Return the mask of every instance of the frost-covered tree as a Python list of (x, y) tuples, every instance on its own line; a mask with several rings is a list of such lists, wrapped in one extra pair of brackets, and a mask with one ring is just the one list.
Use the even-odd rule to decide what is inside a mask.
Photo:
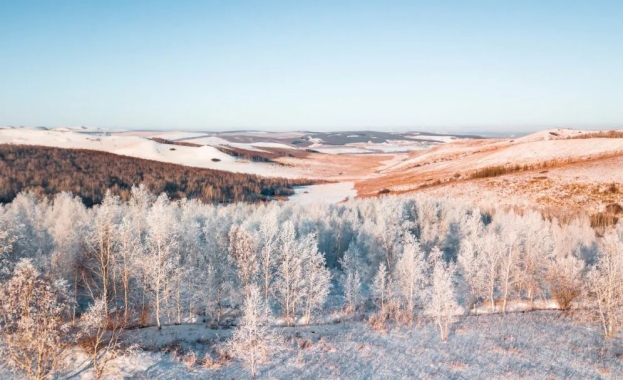
[(83, 272), (83, 281), (89, 290), (90, 296), (93, 300), (97, 298), (103, 298), (107, 303), (111, 303), (114, 297), (114, 288), (113, 267), (117, 248), (116, 229), (122, 214), (121, 202), (120, 198), (107, 191), (106, 195), (101, 205), (91, 211), (93, 216), (85, 237), (86, 256), (82, 265), (85, 268)]
[(243, 361), (251, 374), (252, 378), (256, 378), (260, 365), (268, 361), (271, 355), (280, 350), (282, 344), (281, 340), (270, 328), (266, 311), (267, 307), (259, 290), (256, 286), (251, 286), (245, 301), (243, 316), (227, 346), (232, 356)]
[(145, 256), (141, 233), (131, 215), (126, 214), (115, 230), (115, 237), (117, 248), (113, 263), (113, 271), (115, 274), (115, 280), (119, 285), (115, 293), (120, 293), (118, 297), (123, 309), (123, 322), (127, 325), (130, 321), (132, 306), (138, 304), (139, 297), (137, 288), (143, 283), (137, 280), (141, 274), (143, 265), (141, 261)]
[[(74, 197), (69, 193), (60, 193), (55, 196), (52, 204), (45, 216), (45, 225), (53, 241), (53, 248), (50, 259), (49, 275), (56, 279), (63, 279), (67, 281), (72, 290), (73, 298), (77, 300), (79, 296), (79, 289), (82, 281), (81, 276), (81, 271), (84, 267), (84, 237), (88, 232), (89, 223), (92, 222), (85, 207), (80, 198)], [(76, 312), (75, 307), (72, 311), (72, 319), (75, 319)]]
[[(127, 211), (125, 219), (125, 223), (132, 223), (132, 228), (128, 225), (123, 226), (127, 234), (135, 234), (138, 241), (130, 242), (138, 252), (139, 265), (135, 272), (139, 285), (136, 290), (140, 292), (140, 305), (139, 309), (141, 314), (139, 321), (143, 326), (147, 321), (143, 320), (148, 314), (148, 292), (147, 277), (140, 260), (144, 254), (145, 244), (147, 233), (147, 218), (150, 208), (155, 200), (155, 197), (146, 189), (144, 185), (137, 186), (133, 186), (131, 190), (131, 197), (127, 204)], [(128, 294), (128, 292), (123, 293)]]
[(428, 199), (418, 201), (418, 210), (419, 218), (418, 218), (420, 234), (420, 239), (421, 243), (429, 247), (438, 243), (443, 235), (443, 231), (440, 230), (440, 223), (442, 208), (439, 202)]
[(87, 215), (87, 211), (81, 199), (77, 197), (73, 197), (70, 193), (60, 193), (55, 196), (52, 204), (45, 216), (45, 225), (53, 241), (53, 249), (51, 257), (51, 270), (53, 275), (58, 278), (72, 279), (72, 283), (77, 281), (76, 274), (83, 246), (83, 240), (84, 234), (88, 232), (88, 223), (92, 222)]
[(340, 277), (340, 281), (344, 292), (344, 296), (346, 303), (346, 307), (347, 311), (352, 312), (361, 304), (363, 299), (362, 294), (362, 279), (361, 272), (363, 264), (361, 258), (361, 251), (353, 244), (351, 244), (344, 254), (344, 257), (339, 261), (342, 268), (342, 274)]
[(372, 290), (373, 294), (378, 301), (378, 305), (381, 310), (384, 309), (387, 298), (388, 298), (391, 285), (390, 283), (390, 279), (385, 263), (381, 262), (372, 283)]
[(273, 279), (273, 275), (275, 268), (276, 252), (279, 235), (278, 215), (274, 212), (266, 213), (260, 223), (258, 234), (258, 238), (260, 245), (259, 259), (260, 273), (260, 287), (265, 301), (268, 306), (271, 286)]
[(46, 217), (49, 207), (49, 201), (46, 199), (40, 199), (31, 193), (20, 193), (16, 197), (10, 204), (6, 206), (6, 216), (10, 222), (11, 233), (15, 239), (9, 252), (4, 264), (8, 265), (7, 269), (10, 274), (15, 264), (22, 258), (30, 258), (33, 265), (39, 269), (44, 269), (49, 263), (50, 257), (54, 244), (46, 225)]
[(256, 278), (259, 268), (256, 245), (250, 233), (246, 231), (244, 227), (238, 226), (233, 226), (229, 233), (229, 253), (236, 268), (237, 277), (246, 297), (248, 291), (251, 285), (255, 283)]
[(3, 359), (11, 369), (32, 379), (41, 379), (48, 378), (53, 372), (62, 368), (64, 364), (64, 359), (71, 341), (69, 315), (72, 302), (64, 283), (57, 281), (53, 282), (38, 272), (29, 260), (24, 259), (16, 265), (13, 276), (0, 287), (0, 353)]
[(393, 284), (395, 287), (395, 293), (405, 314), (404, 316), (410, 320), (412, 319), (417, 302), (421, 299), (422, 293), (425, 283), (425, 262), (423, 253), (417, 240), (410, 235), (405, 235), (404, 250), (397, 262), (393, 277)]
[(204, 278), (204, 271), (205, 259), (204, 254), (206, 250), (203, 229), (206, 219), (206, 206), (195, 200), (189, 200), (183, 199), (180, 203), (179, 207), (180, 217), (180, 246), (181, 258), (179, 264), (183, 267), (180, 271), (180, 286), (177, 293), (177, 298), (178, 321), (180, 321), (182, 308), (188, 312), (188, 317), (191, 318), (196, 314), (200, 314), (203, 309), (202, 301), (202, 296), (206, 291), (206, 283), (201, 280)]
[(303, 301), (305, 293), (305, 274), (303, 270), (303, 263), (304, 257), (299, 250), (300, 246), (297, 241), (294, 225), (291, 221), (287, 221), (283, 225), (279, 235), (278, 252), (278, 264), (275, 276), (274, 294), (280, 306), (284, 318), (289, 325), (293, 325), (300, 306)]
[(547, 289), (551, 297), (555, 299), (562, 310), (568, 310), (571, 306), (572, 302), (581, 296), (583, 283), (583, 272), (585, 268), (585, 264), (583, 260), (579, 259), (572, 254), (569, 254), (563, 257), (554, 257), (549, 264), (547, 271), (544, 275)]
[(235, 275), (231, 264), (228, 258), (229, 242), (229, 230), (231, 229), (232, 221), (231, 216), (224, 210), (212, 210), (214, 213), (207, 218), (203, 230), (203, 236), (205, 241), (202, 270), (203, 270), (202, 281), (206, 287), (202, 289), (203, 299), (206, 317), (213, 323), (220, 323), (226, 300), (230, 299), (233, 292)]
[(443, 259), (441, 251), (435, 246), (429, 255), (430, 267), (430, 284), (425, 304), (425, 312), (434, 319), (436, 325), (440, 333), (442, 341), (446, 341), (448, 337), (450, 327), (456, 319), (456, 314), (458, 307), (455, 290), (454, 279), (456, 272), (456, 265), (453, 263), (446, 263)]
[(17, 241), (18, 237), (15, 231), (15, 226), (13, 221), (11, 215), (7, 214), (6, 209), (0, 205), (0, 281), (10, 275), (12, 266), (11, 259), (11, 253), (13, 249), (13, 244)]
[(530, 213), (521, 218), (517, 218), (516, 226), (520, 226), (521, 234), (521, 242), (522, 248), (517, 264), (516, 285), (520, 296), (524, 297), (531, 301), (536, 297), (540, 296), (544, 296), (545, 280), (548, 263), (548, 258), (552, 257), (554, 250), (554, 241), (552, 237), (550, 223), (545, 221), (538, 213)]
[(175, 212), (166, 195), (162, 194), (157, 199), (149, 211), (147, 219), (147, 231), (145, 253), (146, 257), (143, 261), (143, 267), (155, 308), (156, 323), (159, 329), (162, 325), (161, 320), (163, 309), (167, 302), (171, 291), (171, 282), (177, 274), (176, 264), (177, 260), (176, 256), (179, 233)]
[(121, 346), (119, 342), (119, 337), (123, 325), (123, 321), (119, 316), (110, 314), (108, 310), (106, 301), (103, 299), (97, 299), (80, 318), (80, 344), (90, 358), (94, 373), (96, 379), (102, 379), (108, 362), (116, 357), (121, 351)]
[(384, 200), (387, 207), (379, 209), (379, 214), (377, 214), (377, 220), (375, 234), (378, 243), (382, 250), (386, 264), (388, 268), (394, 268), (397, 254), (400, 250), (400, 246), (401, 238), (404, 233), (404, 229), (402, 225), (404, 221), (403, 218), (401, 206), (394, 198), (389, 198)]
[(304, 318), (306, 323), (310, 323), (312, 318), (312, 313), (323, 306), (329, 293), (331, 282), (331, 274), (329, 270), (326, 266), (325, 257), (318, 251), (316, 240), (314, 235), (307, 235), (299, 242), (297, 251), (301, 255), (302, 259), (304, 281), (303, 286)]
[(462, 243), (458, 258), (459, 264), (462, 270), (463, 276), (469, 287), (472, 297), (477, 300), (488, 300), (493, 311), (495, 311), (495, 301), (497, 292), (499, 288), (500, 271), (503, 254), (503, 246), (500, 242), (498, 237), (494, 232), (487, 230), (483, 236), (473, 238)]
[(520, 237), (516, 231), (506, 229), (502, 235), (504, 239), (501, 239), (503, 245), (500, 249), (500, 284), (502, 300), (502, 312), (505, 314), (508, 300), (514, 287), (519, 281), (518, 267), (521, 254), (521, 244)]
[(611, 233), (604, 238), (598, 263), (591, 268), (587, 276), (586, 287), (586, 293), (589, 299), (592, 300), (596, 308), (596, 314), (603, 328), (603, 333), (606, 338), (613, 338), (623, 325), (623, 236), (619, 236), (615, 233)]

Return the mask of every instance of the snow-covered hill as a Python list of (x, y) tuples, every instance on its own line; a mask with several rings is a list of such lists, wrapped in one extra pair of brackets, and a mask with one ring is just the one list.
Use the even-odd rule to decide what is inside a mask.
[(44, 130), (36, 128), (6, 128), (0, 130), (0, 144), (13, 144), (36, 145), (65, 148), (97, 150), (122, 155), (182, 165), (241, 173), (253, 174), (270, 177), (281, 177), (298, 178), (302, 175), (293, 170), (268, 163), (259, 163), (238, 159), (220, 151), (213, 146), (206, 145), (198, 147), (162, 144), (146, 137), (122, 134), (112, 134), (108, 132), (88, 133), (82, 133), (63, 129), (59, 130)]

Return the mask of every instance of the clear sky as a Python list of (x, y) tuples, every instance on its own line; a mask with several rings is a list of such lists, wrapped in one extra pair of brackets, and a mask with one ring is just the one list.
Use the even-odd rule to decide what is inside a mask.
[(334, 130), (341, 129), (411, 129), (478, 130), (486, 129), (515, 130), (554, 126), (623, 127), (623, 1), (393, 1), (132, 1), (0, 0), (0, 125), (84, 125), (115, 128), (170, 129), (229, 129), (233, 128)]

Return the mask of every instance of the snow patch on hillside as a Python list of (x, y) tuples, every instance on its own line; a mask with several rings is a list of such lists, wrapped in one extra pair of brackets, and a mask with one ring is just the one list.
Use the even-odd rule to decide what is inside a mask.
[(354, 188), (354, 182), (340, 182), (342, 183), (303, 186), (295, 188), (295, 194), (288, 198), (292, 201), (301, 204), (324, 203), (338, 203), (348, 198), (356, 198), (357, 192)]

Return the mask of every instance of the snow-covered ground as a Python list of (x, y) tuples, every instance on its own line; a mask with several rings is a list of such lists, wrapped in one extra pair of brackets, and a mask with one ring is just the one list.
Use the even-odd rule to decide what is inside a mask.
[(354, 188), (354, 182), (342, 182), (340, 183), (325, 184), (308, 186), (303, 186), (295, 188), (295, 194), (288, 198), (292, 201), (301, 204), (324, 203), (337, 203), (349, 198), (354, 198), (358, 194)]
[[(274, 327), (274, 332), (282, 335), (286, 343), (283, 351), (271, 357), (271, 361), (261, 367), (259, 378), (271, 379), (493, 379), (620, 379), (623, 374), (623, 341), (620, 337), (605, 342), (597, 326), (587, 325), (560, 311), (531, 312), (462, 317), (453, 327), (447, 342), (441, 342), (434, 324), (425, 320), (416, 321), (413, 326), (389, 325), (385, 330), (377, 331), (356, 317), (332, 324), (295, 327)], [(213, 352), (231, 337), (231, 330), (212, 330), (200, 324), (163, 327), (161, 331), (151, 328), (129, 332), (129, 337), (145, 340), (144, 350), (135, 355), (119, 357), (110, 362), (105, 378), (168, 379), (245, 379), (250, 377), (239, 361), (228, 361), (221, 367), (206, 368), (198, 364), (190, 368), (165, 351), (177, 348), (177, 357), (195, 351), (201, 359), (206, 352)], [(72, 360), (74, 367), (65, 373), (72, 379), (93, 379), (92, 372), (84, 359), (77, 355)], [(13, 379), (5, 369), (0, 372), (1, 379)]]
[(278, 177), (297, 178), (302, 177), (297, 170), (266, 163), (250, 162), (246, 160), (240, 160), (221, 152), (213, 146), (191, 147), (185, 146), (161, 144), (145, 137), (129, 135), (104, 133), (94, 134), (78, 133), (70, 131), (61, 131), (45, 130), (34, 128), (9, 128), (0, 130), (0, 144), (4, 143), (47, 146), (51, 147), (98, 150), (121, 155), (195, 167), (206, 168), (234, 172), (260, 175), (270, 177)]

